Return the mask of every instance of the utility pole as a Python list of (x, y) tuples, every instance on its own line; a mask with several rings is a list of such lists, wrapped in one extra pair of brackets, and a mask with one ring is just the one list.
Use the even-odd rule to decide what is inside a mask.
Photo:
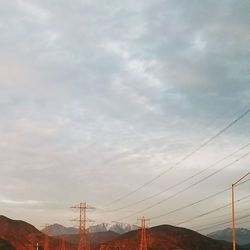
[(139, 220), (141, 225), (141, 230), (140, 241), (140, 245), (139, 250), (147, 250), (147, 241), (146, 226), (146, 222), (150, 221), (148, 220), (150, 219), (145, 219), (143, 216), (142, 219)]
[(79, 215), (80, 213), (79, 219), (76, 221), (79, 221), (79, 235), (78, 250), (90, 250), (90, 244), (89, 233), (87, 227), (87, 222), (91, 222), (90, 221), (87, 217), (87, 211), (90, 210), (95, 209), (94, 207), (90, 206), (83, 202), (78, 205), (71, 207), (79, 210)]
[(246, 174), (237, 181), (232, 184), (232, 238), (233, 246), (233, 250), (236, 250), (236, 234), (235, 217), (235, 190), (234, 190), (237, 185), (245, 178), (249, 175), (250, 175), (250, 172), (249, 172)]

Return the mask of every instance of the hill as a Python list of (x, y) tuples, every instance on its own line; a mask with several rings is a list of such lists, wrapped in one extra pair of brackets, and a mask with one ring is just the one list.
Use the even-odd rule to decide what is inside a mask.
[(9, 241), (17, 250), (26, 249), (30, 246), (36, 242), (41, 242), (43, 236), (41, 232), (33, 226), (23, 221), (10, 219), (4, 216), (0, 216), (0, 237), (4, 239)]
[[(0, 218), (0, 238), (6, 240), (17, 250), (21, 250), (34, 249), (37, 242), (41, 246), (45, 245), (44, 244), (45, 239), (45, 235), (37, 229), (32, 225), (26, 222), (19, 220), (13, 220), (1, 215)], [(49, 246), (54, 249), (58, 249), (61, 244), (61, 240), (49, 237), (48, 239), (49, 243)], [(67, 243), (65, 244), (72, 248), (70, 249), (74, 249), (75, 247), (74, 245)]]
[[(116, 233), (111, 231), (107, 231), (109, 232), (101, 232), (91, 233), (90, 235), (90, 239), (91, 249), (99, 249), (99, 245), (103, 243), (105, 243), (114, 239), (118, 237), (120, 235)], [(77, 244), (79, 240), (79, 234), (67, 234), (69, 235), (53, 236), (56, 238), (62, 238), (62, 237), (68, 242), (73, 244)]]
[[(191, 230), (183, 228), (175, 227), (168, 225), (163, 225), (154, 227), (147, 230), (148, 242), (148, 250), (212, 250), (231, 250), (231, 244), (219, 241), (209, 238)], [(44, 245), (45, 235), (29, 223), (18, 220), (12, 220), (4, 216), (0, 216), (0, 250), (21, 250), (34, 249), (37, 242), (39, 243), (41, 250)], [(138, 250), (140, 235), (140, 230), (135, 230), (119, 236), (117, 233), (111, 231), (105, 232), (92, 233), (90, 237), (92, 249), (95, 250), (100, 250), (99, 246), (101, 243), (102, 250), (126, 249), (133, 250)], [(66, 248), (73, 250), (77, 250), (77, 243), (79, 238), (79, 234), (70, 235), (56, 236), (56, 238), (48, 237), (49, 243), (49, 248), (54, 250), (61, 249), (62, 237), (65, 239)], [(249, 245), (242, 247), (237, 247), (237, 250), (249, 250)]]
[(15, 246), (14, 248), (7, 240), (1, 239), (0, 240), (0, 250), (15, 250)]
[(62, 225), (56, 223), (56, 224), (49, 225), (46, 229), (43, 229), (41, 230), (44, 234), (47, 230), (48, 235), (51, 236), (65, 235), (78, 234), (79, 230), (79, 229), (72, 227), (66, 227)]
[[(217, 240), (221, 240), (229, 242), (232, 242), (232, 229), (230, 228), (225, 228), (227, 229), (217, 231), (209, 234), (207, 236), (213, 239)], [(243, 228), (237, 228), (236, 231), (236, 238), (237, 242), (239, 245), (243, 245), (250, 244), (250, 230)]]
[(243, 246), (243, 250), (250, 250), (250, 244), (245, 245)]
[[(218, 250), (231, 250), (231, 245), (227, 243), (220, 242), (209, 238), (191, 230), (183, 228), (175, 227), (168, 225), (163, 225), (148, 229), (148, 250), (172, 250), (176, 249), (181, 250)], [(133, 231), (120, 236), (117, 238), (105, 244), (102, 244), (102, 250), (125, 249), (133, 250), (137, 250), (139, 242), (140, 235), (138, 229), (137, 231)]]
[[(0, 216), (0, 250), (20, 250), (35, 249), (36, 243), (38, 242), (41, 250), (43, 248), (45, 239), (45, 234), (40, 231), (32, 225), (24, 221), (18, 220), (13, 220), (4, 216)], [(75, 250), (79, 239), (79, 234), (67, 234), (65, 235), (59, 235), (52, 237), (48, 237), (49, 245), (50, 249), (60, 249), (62, 242), (62, 237), (65, 241), (66, 247)], [(118, 236), (118, 234), (114, 232), (110, 231), (104, 232), (91, 233), (90, 238), (92, 249), (98, 249), (100, 244), (108, 241), (112, 240)], [(52, 232), (53, 233), (65, 232), (65, 228), (62, 226), (57, 224), (54, 227), (55, 231)], [(78, 232), (78, 230), (73, 228), (69, 228), (66, 232), (74, 232), (74, 230)]]

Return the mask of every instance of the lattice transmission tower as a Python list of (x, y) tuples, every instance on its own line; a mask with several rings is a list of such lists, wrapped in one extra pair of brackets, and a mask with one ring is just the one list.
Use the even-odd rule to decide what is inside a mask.
[(44, 244), (43, 249), (45, 250), (49, 250), (49, 227), (50, 225), (49, 224), (45, 224), (44, 231)]
[(78, 205), (71, 207), (79, 210), (79, 215), (80, 213), (79, 219), (75, 221), (79, 221), (79, 235), (78, 250), (90, 250), (90, 245), (89, 232), (87, 228), (87, 222), (93, 221), (87, 218), (87, 211), (95, 209), (94, 207), (90, 206), (83, 202)]
[(150, 221), (148, 220), (150, 219), (145, 219), (143, 216), (142, 219), (138, 220), (140, 221), (141, 230), (140, 239), (140, 245), (139, 250), (145, 250), (149, 249), (147, 247), (147, 239), (146, 226), (146, 222)]

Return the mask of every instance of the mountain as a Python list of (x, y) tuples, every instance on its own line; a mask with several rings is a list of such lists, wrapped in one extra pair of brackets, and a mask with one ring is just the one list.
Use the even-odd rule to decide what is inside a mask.
[[(138, 226), (122, 223), (102, 223), (92, 226), (90, 226), (89, 229), (90, 233), (105, 232), (113, 231), (114, 232), (119, 234), (123, 234), (128, 232), (130, 231), (137, 230), (138, 228)], [(66, 235), (77, 234), (78, 234), (79, 230), (79, 229), (72, 227), (66, 227), (62, 225), (58, 224), (54, 224), (47, 227), (47, 231), (50, 236)], [(45, 233), (46, 230), (44, 229), (41, 231)]]
[(123, 234), (131, 231), (136, 230), (139, 228), (138, 226), (124, 223), (113, 222), (115, 223), (104, 223), (93, 226), (92, 226), (89, 228), (90, 232), (105, 232), (112, 231), (119, 234)]
[[(221, 240), (229, 242), (232, 242), (232, 229), (230, 228), (225, 228), (227, 229), (217, 231), (209, 234), (207, 236), (213, 239), (217, 240)], [(236, 240), (239, 245), (243, 245), (250, 244), (250, 230), (243, 228), (237, 228), (236, 231)]]
[(243, 247), (243, 250), (250, 250), (250, 244), (245, 245), (241, 246)]
[(44, 233), (47, 232), (49, 236), (67, 235), (74, 234), (78, 234), (79, 230), (79, 229), (72, 227), (64, 227), (63, 225), (57, 224), (52, 224), (54, 225), (50, 225), (46, 228), (48, 229), (44, 229), (40, 230)]
[[(196, 250), (231, 250), (231, 244), (217, 241), (209, 238), (191, 230), (183, 228), (175, 227), (168, 225), (162, 225), (151, 228), (147, 230), (148, 242), (148, 250)], [(103, 244), (100, 249), (104, 250), (125, 249), (133, 250), (137, 250), (139, 245), (140, 234), (138, 230), (136, 231), (132, 231), (128, 233), (121, 235), (117, 238), (107, 243)], [(238, 249), (242, 250), (243, 249), (237, 248)]]
[(25, 249), (32, 244), (32, 241), (36, 242), (40, 242), (43, 237), (41, 232), (33, 226), (23, 221), (10, 219), (4, 216), (0, 216), (0, 237), (4, 239), (9, 241), (16, 249)]
[[(231, 250), (231, 245), (230, 243), (218, 241), (207, 237), (188, 229), (175, 227), (168, 225), (163, 225), (147, 229), (148, 245), (148, 250), (218, 250)], [(21, 250), (34, 249), (37, 242), (38, 242), (41, 250), (43, 249), (44, 244), (46, 237), (45, 235), (29, 223), (23, 221), (10, 219), (4, 216), (0, 216), (0, 250)], [(121, 249), (138, 250), (140, 235), (140, 230), (135, 230), (119, 236), (117, 233), (111, 231), (103, 232), (91, 233), (90, 238), (92, 250), (108, 250)], [(67, 249), (76, 250), (79, 237), (79, 234), (68, 234), (63, 236), (56, 236), (56, 238), (48, 237), (49, 248), (56, 250), (61, 249), (62, 243), (62, 238), (64, 238), (66, 247)], [(249, 250), (249, 245), (242, 247), (237, 246), (237, 250)], [(113, 227), (109, 225), (101, 225), (107, 229)], [(123, 230), (127, 228), (123, 225)]]
[[(37, 242), (41, 246), (43, 246), (46, 238), (44, 234), (37, 229), (32, 225), (26, 222), (19, 220), (13, 220), (1, 215), (0, 218), (0, 238), (6, 240), (17, 250), (21, 250), (34, 249)], [(48, 237), (48, 243), (50, 247), (54, 249), (58, 249), (61, 244), (61, 240)], [(75, 246), (66, 242), (66, 245), (74, 249)]]

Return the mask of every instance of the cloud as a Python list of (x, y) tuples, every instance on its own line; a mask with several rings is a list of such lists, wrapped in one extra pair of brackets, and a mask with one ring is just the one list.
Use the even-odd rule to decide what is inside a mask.
[[(68, 214), (68, 207), (81, 200), (86, 200), (101, 208), (111, 200), (136, 188), (163, 171), (234, 119), (249, 106), (250, 89), (249, 84), (249, 4), (246, 0), (239, 3), (232, 1), (189, 1), (177, 2), (172, 0), (111, 2), (87, 1), (60, 2), (46, 1), (16, 1), (0, 3), (0, 30), (1, 34), (0, 49), (0, 134), (1, 138), (0, 147), (1, 180), (1, 193), (9, 206), (13, 205), (10, 215), (17, 215), (14, 211), (15, 205), (22, 206), (25, 219), (31, 215), (30, 201), (38, 201), (37, 208), (49, 211), (45, 219), (52, 220), (56, 212)], [(174, 171), (121, 203), (127, 204), (158, 191), (183, 179), (248, 142), (249, 134), (249, 115)], [(215, 184), (208, 182), (193, 191), (195, 195), (188, 194), (149, 213), (161, 213), (168, 205), (173, 207), (229, 185), (233, 178), (247, 172), (248, 158), (212, 180)], [(96, 211), (97, 220), (103, 220), (103, 214)], [(32, 212), (32, 222), (39, 223), (36, 215)], [(106, 220), (113, 220), (116, 215), (107, 215)], [(117, 213), (117, 217), (124, 215), (125, 211)], [(67, 221), (60, 215), (61, 224)], [(191, 214), (187, 210), (186, 217)]]
[(21, 10), (29, 16), (34, 20), (34, 19), (43, 21), (43, 22), (48, 20), (50, 18), (50, 14), (49, 11), (43, 8), (42, 8), (36, 4), (34, 4), (30, 1), (27, 1), (19, 0), (17, 1), (16, 1), (18, 9)]
[(1, 202), (5, 204), (12, 205), (28, 205), (30, 206), (37, 205), (42, 202), (34, 200), (19, 201), (6, 199), (2, 199)]

